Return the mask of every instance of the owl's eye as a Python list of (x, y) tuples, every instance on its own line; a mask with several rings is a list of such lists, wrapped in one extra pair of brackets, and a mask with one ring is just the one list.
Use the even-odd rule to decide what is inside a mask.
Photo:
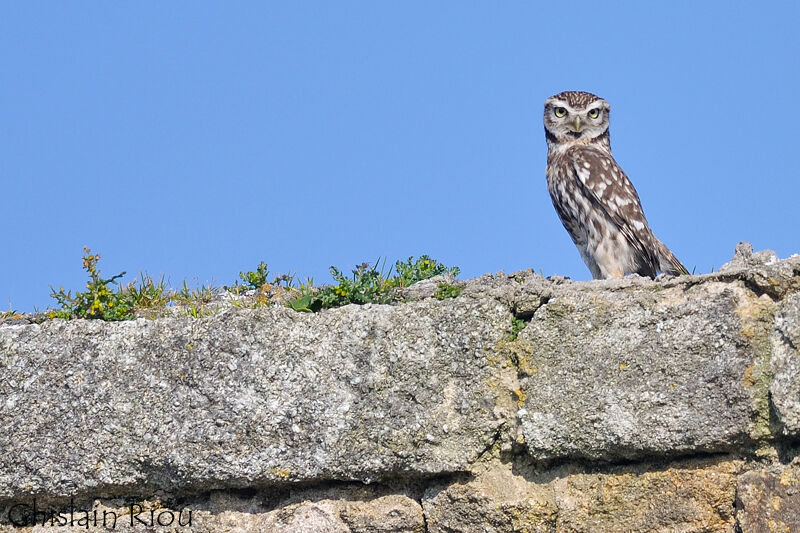
[(554, 113), (556, 117), (560, 118), (564, 117), (567, 113), (566, 109), (562, 107), (555, 107), (554, 109)]
[(599, 109), (595, 109), (597, 108), (589, 110), (588, 114), (589, 118), (594, 119), (598, 118), (599, 114), (600, 114)]

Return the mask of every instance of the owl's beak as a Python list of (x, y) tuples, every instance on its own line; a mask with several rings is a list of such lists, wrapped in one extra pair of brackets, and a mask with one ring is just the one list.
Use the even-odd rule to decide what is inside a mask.
[(580, 132), (582, 126), (580, 117), (575, 117), (573, 124), (575, 133), (576, 132)]

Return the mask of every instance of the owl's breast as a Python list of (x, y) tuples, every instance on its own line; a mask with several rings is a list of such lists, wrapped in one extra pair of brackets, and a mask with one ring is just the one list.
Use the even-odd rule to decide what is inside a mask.
[(556, 157), (548, 160), (546, 172), (548, 188), (552, 202), (560, 219), (575, 243), (580, 247), (585, 245), (588, 237), (586, 230), (587, 229), (586, 218), (590, 208), (590, 199), (586, 197), (575, 176), (572, 168), (563, 157)]

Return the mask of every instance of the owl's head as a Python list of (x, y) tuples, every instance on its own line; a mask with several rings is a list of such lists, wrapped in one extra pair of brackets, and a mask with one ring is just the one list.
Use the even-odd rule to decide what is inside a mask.
[(594, 143), (599, 142), (609, 146), (609, 114), (610, 106), (605, 100), (591, 93), (576, 91), (564, 91), (545, 100), (544, 121), (545, 132), (548, 144), (573, 145)]

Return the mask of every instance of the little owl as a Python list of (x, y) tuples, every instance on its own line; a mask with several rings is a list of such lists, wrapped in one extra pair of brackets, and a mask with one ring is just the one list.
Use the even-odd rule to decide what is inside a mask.
[(629, 179), (617, 163), (611, 153), (609, 132), (609, 103), (597, 96), (588, 92), (566, 91), (551, 97), (545, 101), (544, 124), (548, 150), (546, 174), (548, 187), (555, 209), (595, 279), (616, 278), (632, 273), (653, 278), (659, 272), (676, 275), (688, 273), (686, 269), (667, 247), (654, 235), (644, 215), (638, 195)]

